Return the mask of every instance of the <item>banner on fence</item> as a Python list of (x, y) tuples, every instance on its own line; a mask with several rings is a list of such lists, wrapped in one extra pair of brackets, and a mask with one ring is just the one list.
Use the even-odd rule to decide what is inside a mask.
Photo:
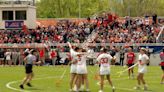
[(24, 21), (5, 21), (5, 28), (22, 28), (24, 24)]

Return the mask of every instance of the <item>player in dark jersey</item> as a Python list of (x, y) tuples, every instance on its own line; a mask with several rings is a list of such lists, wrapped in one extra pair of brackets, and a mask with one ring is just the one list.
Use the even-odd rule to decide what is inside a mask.
[(24, 58), (25, 64), (25, 70), (26, 76), (23, 80), (23, 81), (19, 87), (22, 89), (24, 89), (24, 86), (23, 86), (26, 82), (27, 84), (27, 86), (32, 87), (30, 83), (31, 79), (32, 81), (33, 75), (34, 75), (32, 70), (33, 64), (39, 64), (42, 62), (36, 62), (36, 56), (37, 52), (35, 50), (31, 50), (28, 54), (26, 53), (27, 56)]
[[(132, 49), (133, 48), (129, 47), (127, 55), (127, 58), (126, 63), (128, 67), (132, 67), (130, 66), (134, 65), (135, 57), (135, 55), (133, 51), (132, 53)], [(128, 71), (129, 79), (132, 73), (132, 78), (134, 78), (134, 73), (133, 75), (134, 71), (133, 73), (133, 68), (129, 69)]]

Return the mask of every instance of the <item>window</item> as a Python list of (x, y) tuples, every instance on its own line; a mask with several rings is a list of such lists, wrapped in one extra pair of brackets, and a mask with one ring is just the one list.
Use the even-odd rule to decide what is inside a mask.
[(1, 19), (6, 20), (13, 20), (13, 11), (2, 11), (2, 16), (3, 18)]
[(26, 11), (17, 11), (15, 12), (16, 16), (15, 15), (16, 18), (14, 19), (19, 20), (26, 20)]

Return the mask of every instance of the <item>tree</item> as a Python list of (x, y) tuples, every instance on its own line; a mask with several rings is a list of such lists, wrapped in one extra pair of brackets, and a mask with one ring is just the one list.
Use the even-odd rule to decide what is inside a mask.
[(37, 17), (42, 18), (78, 18), (79, 14), (79, 1), (80, 1), (81, 7), (81, 17), (85, 17), (92, 16), (92, 15), (100, 13), (104, 11), (111, 12), (113, 12), (120, 16), (135, 16), (133, 17), (140, 16), (145, 16), (143, 15), (148, 14), (150, 15), (155, 13), (160, 16), (164, 16), (164, 11), (163, 13), (164, 5), (164, 0), (41, 0), (40, 1), (36, 3), (37, 9)]

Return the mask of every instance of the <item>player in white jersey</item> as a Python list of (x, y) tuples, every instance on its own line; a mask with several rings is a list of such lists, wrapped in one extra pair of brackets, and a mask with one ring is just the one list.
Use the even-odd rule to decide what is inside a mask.
[(70, 84), (70, 91), (73, 91), (73, 85), (75, 84), (76, 86), (76, 81), (77, 77), (76, 79), (77, 75), (76, 73), (77, 69), (77, 60), (75, 58), (77, 57), (78, 53), (79, 49), (80, 50), (77, 46), (74, 51), (74, 49), (73, 49), (71, 44), (68, 42), (68, 43), (70, 50), (71, 57), (72, 59), (70, 63), (71, 64), (70, 75), (71, 73)]
[(113, 85), (113, 84), (110, 77), (110, 66), (112, 59), (113, 59), (111, 55), (107, 53), (107, 49), (103, 48), (102, 51), (104, 52), (100, 54), (97, 59), (98, 63), (99, 65), (100, 63), (100, 78), (101, 82), (100, 91), (98, 92), (103, 92), (104, 78), (105, 75), (107, 79), (112, 88), (112, 92), (114, 92), (115, 88)]
[(141, 47), (138, 61), (138, 74), (137, 78), (138, 84), (135, 88), (136, 89), (140, 89), (141, 81), (144, 86), (144, 90), (147, 90), (147, 86), (145, 80), (144, 79), (144, 75), (147, 71), (147, 63), (149, 62), (149, 58), (146, 54), (146, 51), (143, 47), (142, 49)]
[[(88, 74), (87, 70), (86, 61), (87, 54), (81, 54), (77, 55), (77, 58), (76, 58), (78, 62), (77, 63), (77, 76), (78, 80), (77, 85), (77, 91), (80, 91), (78, 90), (82, 91), (84, 91), (82, 90), (84, 89), (80, 90), (80, 86), (81, 87), (83, 83), (86, 83), (86, 90), (87, 92), (90, 91), (89, 88), (89, 84), (87, 74)], [(85, 50), (81, 49), (80, 50), (81, 52), (85, 52)]]

